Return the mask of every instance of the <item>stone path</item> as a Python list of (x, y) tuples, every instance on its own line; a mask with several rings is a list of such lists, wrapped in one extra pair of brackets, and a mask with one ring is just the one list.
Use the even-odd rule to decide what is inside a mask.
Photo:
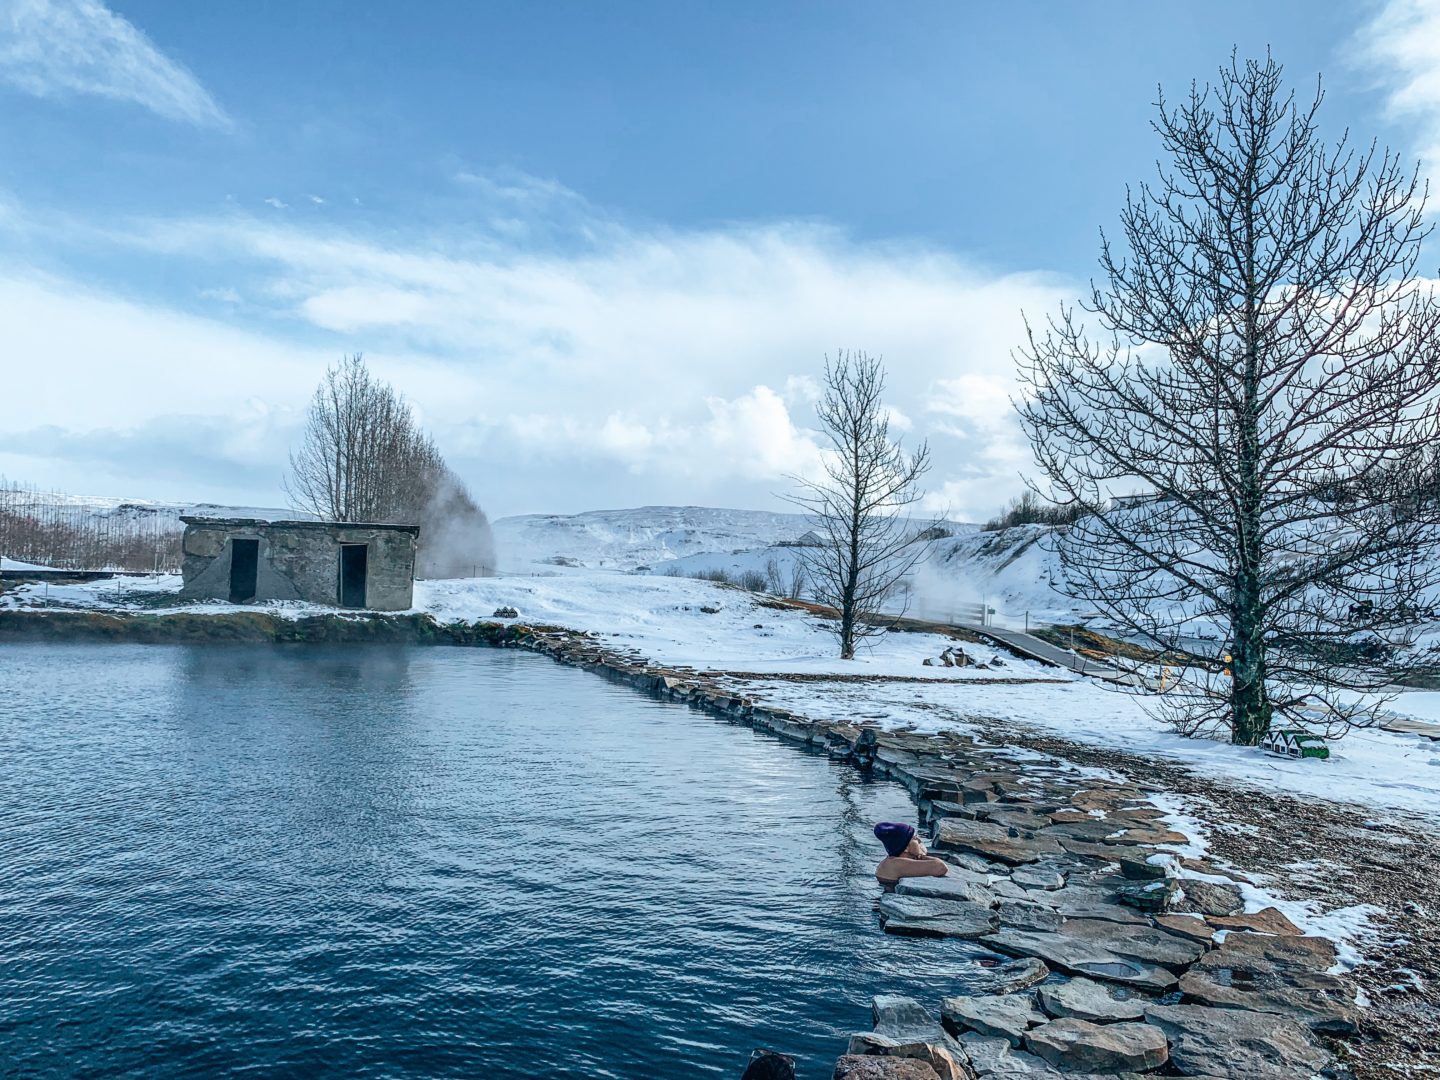
[[(1354, 992), (1326, 970), (1335, 963), (1335, 946), (1324, 938), (1304, 937), (1276, 911), (1243, 918), (1238, 890), (1210, 880), (1218, 868), (1179, 857), (1171, 848), (1184, 843), (1139, 786), (1088, 782), (1058, 763), (1000, 771), (992, 755), (952, 744), (940, 769), (923, 759), (933, 742), (915, 736), (878, 734), (854, 743), (857, 760), (910, 781), (937, 854), (953, 864), (947, 878), (904, 881), (878, 905), (885, 932), (973, 939), (999, 956), (1029, 960), (1046, 973), (1038, 982), (930, 1003), (890, 998), (876, 999), (874, 1031), (853, 1036), (847, 1055), (904, 1058), (904, 1075), (960, 1080), (979, 1078), (1140, 1075), (1164, 1068), (1172, 1075), (1215, 1075), (1237, 1080), (1307, 1080), (1325, 1068), (1344, 1076), (1322, 1038), (1356, 1031)], [(904, 1038), (895, 1034), (900, 1014), (907, 1018)]]

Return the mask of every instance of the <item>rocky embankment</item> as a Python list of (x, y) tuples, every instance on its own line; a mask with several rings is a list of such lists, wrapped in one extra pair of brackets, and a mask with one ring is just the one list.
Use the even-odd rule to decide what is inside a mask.
[(633, 686), (849, 759), (903, 784), (914, 794), (935, 851), (952, 864), (947, 878), (907, 881), (878, 902), (885, 933), (970, 939), (994, 957), (988, 993), (923, 1003), (902, 997), (876, 997), (872, 1030), (855, 1034), (835, 1067), (835, 1077), (910, 1080), (1152, 1075), (1257, 1080), (1297, 1080), (1350, 1074), (1335, 1052), (1362, 1027), (1354, 990), (1347, 980), (1329, 973), (1337, 958), (1332, 941), (1302, 934), (1275, 908), (1244, 915), (1241, 894), (1218, 866), (1178, 854), (1187, 838), (1170, 830), (1143, 785), (1091, 778), (1059, 759), (1016, 763), (965, 735), (885, 733), (873, 727), (812, 719), (791, 710), (762, 706), (702, 673), (660, 668), (571, 630), (486, 622), (439, 624), (425, 616), (328, 616), (292, 620), (259, 613), (148, 616), (66, 612), (0, 612), (0, 639), (78, 637), (149, 641), (380, 641), (526, 647)]

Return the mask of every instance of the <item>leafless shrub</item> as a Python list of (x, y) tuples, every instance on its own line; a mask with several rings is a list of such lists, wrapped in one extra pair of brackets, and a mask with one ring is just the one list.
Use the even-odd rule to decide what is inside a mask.
[(1057, 526), (1070, 524), (1091, 512), (1090, 507), (1078, 503), (1070, 505), (1053, 504), (1043, 499), (1034, 491), (1028, 490), (1010, 501), (1000, 514), (986, 522), (981, 531), (997, 531), (1026, 524), (1037, 524)]
[(768, 588), (768, 582), (765, 574), (752, 569), (740, 572), (735, 581), (738, 586), (748, 591), (762, 593), (766, 592)]

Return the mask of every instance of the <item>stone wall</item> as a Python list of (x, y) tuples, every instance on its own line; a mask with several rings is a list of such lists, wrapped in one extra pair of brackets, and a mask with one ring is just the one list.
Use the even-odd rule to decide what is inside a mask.
[(404, 610), (413, 606), (413, 582), (418, 526), (401, 525), (187, 518), (183, 544), (183, 599), (229, 599), (231, 539), (257, 539), (259, 546), (255, 600), (295, 600), (338, 607), (340, 549), (342, 544), (367, 544), (366, 608), (374, 610)]

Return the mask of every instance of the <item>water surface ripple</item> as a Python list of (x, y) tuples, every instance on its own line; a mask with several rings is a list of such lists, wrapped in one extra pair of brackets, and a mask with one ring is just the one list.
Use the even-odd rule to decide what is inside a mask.
[(522, 652), (438, 648), (422, 650), (94, 645), (5, 645), (0, 656), (0, 1074), (21, 1077), (738, 1077), (750, 1047), (769, 1044), (800, 1055), (803, 1077), (826, 1078), (848, 1032), (867, 1026), (870, 995), (898, 991), (933, 1001), (964, 988), (976, 954), (965, 944), (888, 938), (875, 927), (871, 822), (914, 813), (902, 790), (756, 734)]

